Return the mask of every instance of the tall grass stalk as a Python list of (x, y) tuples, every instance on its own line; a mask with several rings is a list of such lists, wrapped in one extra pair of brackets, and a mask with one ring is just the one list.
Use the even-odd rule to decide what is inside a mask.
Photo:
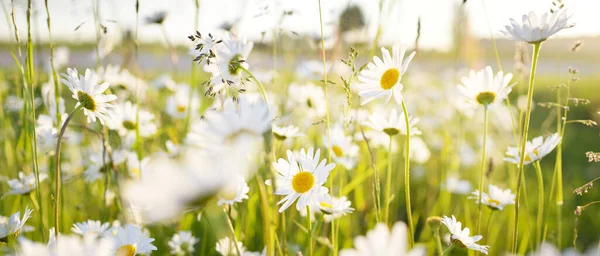
[(481, 158), (481, 165), (479, 185), (478, 204), (478, 217), (476, 226), (477, 228), (477, 233), (481, 235), (481, 224), (483, 204), (482, 201), (482, 197), (484, 185), (484, 178), (486, 171), (486, 157), (487, 159), (486, 152), (487, 145), (488, 123), (488, 107), (486, 104), (484, 107), (484, 120), (483, 140)]
[(231, 241), (230, 244), (233, 244), (235, 248), (236, 255), (238, 256), (242, 256), (241, 252), (240, 251), (235, 233), (235, 232), (231, 218), (227, 212), (226, 208), (223, 208), (223, 212), (225, 216), (226, 221), (227, 219), (228, 228), (230, 232)]
[(393, 136), (391, 135), (389, 136), (388, 153), (388, 161), (386, 177), (386, 182), (385, 203), (385, 211), (385, 217), (384, 219), (386, 224), (390, 224), (389, 221), (389, 214), (391, 201), (392, 173), (392, 164), (393, 160), (392, 153), (392, 148)]
[[(557, 152), (555, 166), (555, 170), (557, 177), (557, 189), (556, 200), (558, 220), (557, 219), (558, 233), (558, 239), (557, 244), (558, 248), (561, 248), (562, 242), (562, 217), (563, 195), (563, 188), (562, 165), (562, 154), (564, 135), (566, 127), (568, 116), (568, 110), (569, 112), (568, 104), (570, 96), (570, 86), (572, 79), (572, 75), (570, 75), (566, 86), (567, 92), (566, 98), (563, 109), (563, 114), (559, 120), (563, 122), (560, 126), (560, 140), (557, 146)], [(556, 111), (560, 111), (560, 109)]]
[[(196, 71), (197, 73), (196, 63), (193, 61), (191, 61), (190, 74), (190, 82), (189, 80), (190, 88), (190, 93), (188, 97), (188, 102), (187, 106), (188, 106), (185, 119), (185, 135), (189, 129), (191, 114), (192, 110), (191, 108), (193, 99), (196, 92)], [(194, 30), (198, 32), (199, 25), (199, 21), (200, 7), (199, 0), (194, 0), (195, 4), (195, 11)]]
[(313, 237), (312, 222), (310, 206), (308, 205), (306, 206), (307, 216), (306, 215), (307, 223), (307, 227), (309, 238), (308, 242), (309, 244), (309, 251), (308, 255), (311, 256), (313, 255), (313, 249), (314, 251), (313, 242), (314, 238)]
[(102, 65), (102, 61), (100, 51), (100, 36), (101, 38), (100, 29), (100, 15), (99, 11), (100, 5), (100, 0), (91, 0), (93, 12), (94, 21), (95, 33), (96, 43), (95, 47), (96, 53), (96, 68), (98, 69), (103, 66)]
[(520, 194), (520, 190), (523, 180), (523, 175), (525, 152), (531, 114), (531, 108), (534, 89), (535, 74), (540, 50), (541, 46), (541, 41), (533, 44), (534, 49), (532, 57), (530, 76), (528, 91), (527, 105), (526, 109), (526, 113), (523, 131), (521, 137), (522, 140), (520, 145), (521, 149), (520, 154), (520, 159), (518, 167), (517, 185), (516, 194), (513, 229), (512, 246), (511, 252), (516, 253), (517, 248), (519, 208)]
[(540, 162), (538, 161), (534, 163), (535, 170), (536, 168), (536, 173), (538, 189), (537, 194), (538, 192), (538, 201), (536, 233), (536, 246), (539, 246), (541, 242), (542, 236), (543, 216), (545, 195), (544, 190), (543, 177)]
[(410, 131), (410, 124), (408, 112), (406, 106), (404, 99), (401, 104), (403, 110), (405, 122), (406, 129), (405, 146), (405, 195), (406, 207), (408, 223), (408, 231), (409, 249), (413, 247), (414, 243), (414, 228), (413, 224), (412, 215), (410, 195), (410, 140), (411, 136)]
[[(135, 93), (136, 111), (136, 121), (135, 132), (136, 140), (135, 145), (136, 153), (139, 160), (143, 159), (143, 152), (142, 150), (143, 144), (141, 140), (139, 122), (140, 102), (140, 90), (138, 87), (138, 79), (135, 79), (135, 83), (134, 87), (136, 91)], [(138, 68), (139, 44), (138, 40), (139, 30), (139, 0), (136, 0), (135, 5), (136, 19), (135, 24), (134, 47), (134, 60), (136, 71)], [(140, 179), (142, 174), (141, 165), (140, 166)]]

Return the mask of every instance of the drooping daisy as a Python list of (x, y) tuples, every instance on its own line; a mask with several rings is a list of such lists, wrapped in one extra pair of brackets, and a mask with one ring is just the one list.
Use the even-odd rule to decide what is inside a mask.
[[(526, 143), (524, 165), (532, 163), (539, 160), (547, 155), (557, 146), (561, 139), (561, 138), (556, 132), (550, 136), (544, 139), (544, 136), (535, 137), (531, 142), (529, 141)], [(514, 147), (508, 147), (506, 154), (506, 158), (504, 160), (508, 162), (513, 163), (518, 165), (520, 162), (520, 148)]]
[[(10, 189), (6, 194), (19, 195), (25, 195), (36, 189), (36, 182), (34, 173), (27, 175), (22, 172), (18, 172), (18, 179), (11, 179), (6, 181)], [(47, 173), (39, 173), (39, 179), (40, 183), (48, 177)]]
[(273, 135), (276, 139), (280, 140), (284, 140), (288, 138), (290, 138), (299, 137), (304, 135), (299, 130), (299, 128), (292, 125), (286, 126), (279, 126), (275, 124), (273, 124), (272, 129)]
[(11, 215), (7, 220), (3, 220), (0, 224), (0, 241), (6, 242), (11, 236), (18, 237), (20, 233), (23, 229), (26, 222), (30, 217), (33, 210), (26, 207), (25, 211), (21, 219), (20, 211), (19, 211)]
[(168, 243), (171, 250), (171, 255), (193, 255), (194, 251), (194, 245), (200, 240), (193, 236), (191, 232), (187, 231), (180, 231), (174, 235)]
[(352, 169), (356, 164), (357, 159), (359, 151), (359, 147), (352, 141), (352, 137), (346, 135), (343, 128), (340, 124), (335, 126), (331, 129), (330, 134), (331, 141), (327, 144), (328, 138), (327, 134), (323, 136), (323, 142), (326, 143), (325, 146), (331, 146), (331, 150), (334, 161), (343, 165), (347, 169)]
[(470, 235), (470, 229), (467, 227), (463, 229), (461, 222), (457, 221), (455, 217), (450, 218), (444, 215), (442, 222), (448, 229), (451, 234), (451, 242), (456, 245), (461, 247), (470, 249), (475, 250), (487, 255), (489, 246), (485, 245), (480, 245), (475, 243), (483, 238), (480, 234), (472, 237)]
[[(302, 149), (297, 157), (289, 149), (287, 152), (287, 160), (281, 158), (276, 162), (273, 163), (274, 168), (278, 171), (275, 192), (276, 195), (286, 195), (283, 199), (278, 202), (278, 204), (284, 204), (280, 207), (279, 212), (283, 212), (285, 210), (298, 199), (296, 206), (297, 210), (303, 209), (308, 205), (312, 205), (319, 197), (319, 196), (328, 192), (327, 188), (323, 186), (331, 170), (335, 167), (335, 163), (326, 164), (326, 159), (320, 160), (320, 151), (318, 148), (315, 153), (312, 147), (306, 151)], [(272, 185), (272, 181), (268, 180), (265, 184)]]
[(175, 93), (168, 97), (166, 104), (166, 113), (170, 115), (173, 118), (182, 119), (186, 116), (188, 111), (188, 107), (191, 107), (191, 118), (197, 116), (196, 109), (197, 111), (200, 105), (200, 100), (198, 96), (194, 93), (190, 101), (190, 93), (192, 93), (189, 84), (178, 84), (175, 88)]
[(225, 185), (217, 195), (218, 199), (219, 199), (217, 203), (219, 206), (223, 204), (227, 204), (232, 205), (237, 202), (237, 203), (241, 202), (245, 199), (248, 199), (248, 193), (250, 189), (243, 176), (238, 174), (236, 177), (232, 178), (229, 184)]
[(245, 75), (243, 70), (249, 68), (247, 61), (249, 55), (253, 47), (253, 43), (243, 39), (227, 39), (214, 46), (215, 60), (211, 60), (209, 64), (205, 66), (205, 71), (212, 73), (211, 84), (209, 91), (210, 94), (217, 94), (231, 86), (238, 88), (243, 82)]
[(72, 232), (80, 235), (85, 236), (90, 235), (96, 237), (104, 236), (109, 234), (108, 232), (110, 227), (110, 223), (102, 223), (101, 221), (95, 220), (88, 220), (84, 222), (74, 223), (71, 229)]
[(63, 78), (60, 80), (66, 85), (67, 85), (73, 94), (72, 97), (78, 101), (76, 107), (82, 106), (88, 122), (95, 122), (98, 118), (103, 126), (105, 122), (110, 122), (109, 111), (113, 106), (108, 102), (114, 101), (117, 97), (111, 94), (109, 95), (102, 94), (109, 87), (109, 83), (98, 84), (98, 76), (88, 69), (86, 69), (85, 75), (79, 75), (76, 69), (68, 69), (66, 74), (62, 74)]
[(424, 248), (420, 247), (415, 248), (409, 251), (409, 248), (407, 244), (407, 226), (402, 222), (396, 222), (390, 232), (386, 224), (382, 223), (378, 223), (375, 228), (368, 232), (366, 236), (355, 236), (354, 243), (355, 248), (351, 249), (345, 249), (339, 252), (341, 256), (376, 256), (399, 255), (426, 255)]
[(112, 117), (112, 121), (108, 128), (118, 131), (119, 135), (125, 138), (127, 137), (131, 137), (135, 138), (136, 133), (136, 129), (139, 129), (139, 135), (144, 138), (148, 137), (156, 133), (157, 127), (154, 121), (154, 114), (142, 109), (140, 109), (138, 113), (138, 107), (128, 100), (127, 102), (115, 105)]
[(531, 44), (540, 43), (544, 41), (555, 34), (564, 29), (573, 27), (575, 25), (569, 23), (570, 15), (567, 15), (567, 9), (563, 9), (550, 13), (544, 13), (538, 20), (538, 16), (533, 12), (531, 12), (527, 15), (522, 15), (522, 23), (518, 23), (515, 19), (510, 19), (511, 24), (506, 26), (501, 32), (505, 35), (516, 41), (526, 42)]
[[(242, 242), (238, 241), (235, 243), (231, 241), (230, 237), (225, 237), (221, 239), (216, 243), (216, 251), (220, 254), (224, 256), (230, 256), (237, 255), (238, 250), (242, 255), (245, 251), (245, 248)], [(237, 246), (237, 251), (236, 249)]]
[(458, 89), (465, 98), (466, 103), (472, 106), (482, 105), (486, 107), (496, 103), (501, 102), (508, 96), (515, 84), (509, 84), (512, 77), (511, 73), (504, 75), (502, 71), (498, 72), (495, 76), (490, 66), (487, 66), (485, 69), (478, 71), (471, 70), (469, 76), (461, 79), (462, 84), (458, 85)]
[(142, 230), (141, 227), (132, 224), (128, 224), (124, 227), (118, 227), (115, 229), (116, 235), (112, 238), (114, 238), (114, 247), (113, 251), (115, 255), (124, 256), (132, 256), (142, 254), (148, 254), (157, 249), (152, 243), (154, 240), (154, 238), (150, 238), (148, 233)]
[(373, 57), (373, 61), (367, 65), (367, 68), (360, 72), (358, 79), (360, 83), (359, 87), (363, 87), (359, 94), (361, 98), (361, 106), (377, 98), (385, 97), (385, 102), (388, 102), (392, 95), (399, 105), (402, 101), (402, 96), (401, 92), (403, 88), (401, 80), (416, 52), (413, 52), (403, 61), (406, 50), (405, 48), (398, 45), (394, 45), (392, 51), (392, 56), (386, 48), (381, 49), (383, 58), (383, 62), (379, 57), (375, 56)]
[[(494, 185), (490, 184), (488, 193), (482, 192), (481, 199), (481, 203), (488, 206), (491, 210), (503, 210), (504, 207), (511, 204), (515, 204), (515, 194), (512, 193), (510, 189), (503, 190), (498, 187)], [(477, 201), (479, 197), (479, 190), (475, 190), (469, 198), (470, 199), (474, 199)]]
[(339, 198), (330, 196), (330, 203), (321, 202), (320, 207), (326, 214), (323, 215), (325, 221), (330, 223), (330, 221), (341, 217), (351, 213), (355, 210), (351, 207), (351, 203), (345, 195)]
[[(404, 116), (404, 112), (399, 112), (394, 108), (390, 111), (389, 119), (387, 119), (381, 114), (379, 112), (375, 112), (369, 117), (369, 121), (364, 124), (374, 129), (385, 133), (390, 136), (393, 136), (399, 133), (405, 135), (406, 133), (406, 125)], [(419, 122), (419, 118), (409, 116), (409, 123), (410, 131), (411, 135), (418, 135), (422, 132), (415, 126)]]

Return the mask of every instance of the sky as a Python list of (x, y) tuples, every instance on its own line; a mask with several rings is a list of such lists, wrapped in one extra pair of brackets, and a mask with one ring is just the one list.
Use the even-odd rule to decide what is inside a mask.
[[(357, 4), (363, 8), (367, 24), (366, 38), (372, 38), (375, 34), (379, 21), (382, 25), (383, 33), (382, 40), (384, 44), (401, 43), (411, 47), (415, 39), (417, 19), (421, 17), (421, 31), (420, 48), (446, 50), (451, 47), (451, 38), (455, 7), (463, 0), (385, 0), (386, 4), (380, 20), (377, 0), (322, 0), (323, 8), (324, 29), (326, 36), (333, 34), (334, 29), (332, 25), (343, 8), (350, 4)], [(285, 31), (293, 31), (298, 34), (318, 37), (320, 30), (318, 0), (295, 1), (291, 0), (198, 0), (200, 4), (200, 13), (198, 21), (200, 33), (216, 32), (218, 27), (225, 22), (236, 23), (238, 35), (253, 40), (261, 40), (264, 31), (268, 38), (275, 25)], [(135, 0), (49, 0), (52, 26), (52, 34), (55, 41), (83, 42), (95, 40), (92, 1), (99, 1), (102, 24), (108, 28), (107, 38), (113, 41), (121, 36), (123, 29), (135, 29)], [(533, 11), (540, 14), (549, 10), (551, 6), (551, 0), (468, 0), (465, 6), (471, 31), (478, 38), (489, 38), (490, 28), (496, 36), (502, 37), (499, 32), (509, 22), (509, 18), (520, 19), (521, 15)], [(169, 41), (179, 44), (189, 44), (186, 37), (193, 32), (196, 25), (195, 0), (140, 0), (140, 16), (139, 37), (142, 41), (153, 42), (164, 40), (159, 26), (144, 24), (144, 18), (160, 11), (166, 11), (168, 15), (164, 24)], [(597, 13), (600, 8), (600, 0), (564, 0), (575, 27), (560, 33), (561, 37), (575, 37), (600, 35), (600, 17)], [(32, 33), (44, 40), (48, 38), (44, 0), (34, 0), (34, 28)], [(0, 19), (0, 41), (14, 40), (12, 24), (9, 19), (11, 4), (10, 0), (1, 0), (5, 19)], [(26, 37), (25, 0), (15, 0), (18, 25), (21, 39)], [(281, 12), (293, 10), (293, 15), (284, 17), (281, 21)], [(484, 9), (482, 2), (486, 4), (487, 18)]]

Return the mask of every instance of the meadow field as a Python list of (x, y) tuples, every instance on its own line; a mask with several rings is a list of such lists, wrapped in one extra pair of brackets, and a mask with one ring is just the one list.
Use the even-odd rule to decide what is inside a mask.
[[(52, 11), (53, 0), (1, 1), (8, 37), (0, 45), (0, 255), (227, 255), (600, 255), (600, 191), (592, 185), (600, 176), (600, 131), (596, 125), (600, 117), (600, 37), (561, 37), (578, 14), (568, 11), (569, 1), (553, 0), (521, 18), (505, 17), (506, 27), (483, 38), (472, 36), (464, 9), (484, 1), (455, 1), (452, 46), (444, 50), (420, 47), (421, 19), (413, 26), (416, 36), (409, 46), (380, 38), (385, 27), (378, 23), (375, 35), (364, 32), (366, 25), (375, 21), (365, 18), (360, 6), (374, 5), (380, 16), (398, 0), (351, 1), (336, 13), (323, 10), (322, 0), (305, 1), (318, 10), (316, 34), (305, 34), (280, 27), (283, 19), (295, 19), (295, 11), (259, 6), (279, 19), (258, 41), (243, 37), (242, 24), (229, 23), (210, 31), (199, 31), (198, 16), (214, 10), (202, 9), (205, 1), (193, 0), (196, 29), (177, 35), (163, 25), (178, 12), (158, 12), (146, 16), (139, 14), (146, 1), (130, 1), (135, 26), (123, 30), (118, 40), (108, 36), (119, 21), (106, 21), (98, 10), (105, 2), (92, 0), (89, 5), (95, 40), (84, 41), (35, 37), (41, 29), (52, 35), (62, 28), (51, 25), (53, 19), (66, 13)], [(138, 38), (139, 29), (156, 27), (158, 42), (146, 42)]]

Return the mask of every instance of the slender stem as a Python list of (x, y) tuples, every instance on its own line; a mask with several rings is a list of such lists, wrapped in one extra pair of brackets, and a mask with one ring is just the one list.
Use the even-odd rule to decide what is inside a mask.
[(381, 209), (380, 196), (380, 184), (379, 173), (374, 161), (374, 156), (368, 140), (364, 133), (364, 132), (361, 125), (359, 125), (360, 130), (361, 134), (369, 152), (371, 166), (373, 170), (374, 175), (373, 182), (373, 191), (372, 193), (374, 201), (375, 215), (376, 222), (380, 222), (380, 213)]
[(411, 207), (410, 192), (410, 137), (411, 139), (410, 130), (410, 124), (408, 112), (406, 106), (404, 99), (402, 102), (402, 107), (404, 115), (406, 131), (405, 144), (405, 186), (406, 206), (408, 225), (409, 249), (413, 247), (414, 243), (414, 235), (412, 215)]
[(388, 154), (388, 162), (386, 179), (385, 210), (385, 221), (388, 225), (389, 223), (389, 213), (391, 201), (391, 194), (392, 188), (391, 190), (392, 182), (392, 147), (393, 137), (389, 135)]
[(309, 242), (308, 240), (309, 246), (309, 256), (312, 256), (313, 254), (313, 241), (312, 222), (311, 217), (310, 206), (308, 205), (306, 206), (307, 214), (306, 218), (307, 220), (307, 229), (309, 233)]
[(55, 238), (58, 239), (60, 226), (59, 225), (59, 208), (61, 197), (60, 195), (61, 185), (60, 156), (61, 144), (62, 138), (69, 122), (77, 111), (83, 108), (82, 104), (78, 105), (69, 115), (62, 126), (59, 134), (57, 140), (57, 144), (55, 152), (55, 182), (54, 195), (55, 199), (54, 206), (54, 225)]
[[(331, 161), (331, 147), (330, 143), (331, 139), (330, 122), (329, 108), (328, 95), (328, 80), (327, 76), (326, 55), (324, 41), (324, 37), (323, 22), (322, 13), (321, 0), (318, 0), (319, 12), (320, 25), (321, 45), (321, 53), (323, 64), (323, 78), (325, 95), (326, 111), (326, 125), (328, 141), (328, 161), (332, 162)], [(330, 180), (331, 188), (334, 180)]]
[(485, 105), (484, 110), (484, 121), (483, 140), (481, 158), (481, 165), (479, 185), (478, 204), (478, 210), (477, 229), (477, 233), (481, 235), (481, 229), (482, 209), (482, 196), (484, 184), (484, 179), (486, 168), (486, 152), (487, 144), (488, 122), (488, 107), (489, 106)]
[(541, 46), (541, 42), (533, 44), (534, 48), (532, 59), (527, 102), (526, 114), (523, 132), (521, 137), (522, 139), (520, 146), (521, 147), (520, 156), (520, 161), (518, 167), (517, 186), (513, 228), (512, 247), (512, 252), (516, 253), (517, 248), (518, 232), (518, 226), (520, 191), (522, 181), (524, 165), (525, 152), (531, 114), (531, 108), (534, 89), (535, 74), (540, 50)]
[(569, 76), (569, 81), (567, 85), (567, 92), (565, 104), (564, 111), (562, 118), (562, 124), (560, 133), (561, 139), (557, 147), (556, 165), (555, 167), (557, 174), (557, 190), (556, 201), (558, 217), (558, 235), (557, 244), (558, 248), (561, 248), (562, 240), (562, 217), (563, 195), (563, 189), (562, 166), (562, 149), (563, 141), (568, 115), (568, 100), (570, 97), (570, 84), (572, 80)]
[[(489, 217), (488, 215), (488, 220), (486, 228), (486, 232), (485, 233), (486, 237), (489, 238), (489, 234), (491, 223), (492, 218), (496, 210), (493, 210), (493, 208), (490, 212)], [(490, 240), (488, 238), (488, 243), (489, 245)]]
[(264, 87), (260, 81), (247, 69), (244, 67), (240, 65), (239, 68), (245, 72), (256, 84), (263, 99), (266, 103), (268, 103), (268, 99), (265, 88)]
[(283, 255), (288, 255), (287, 236), (286, 228), (287, 230), (286, 223), (286, 216), (285, 211), (281, 213), (281, 219), (282, 235), (283, 251)]
[(100, 36), (101, 38), (100, 29), (100, 12), (99, 14), (100, 1), (98, 0), (92, 0), (92, 4), (94, 21), (95, 30), (96, 44), (95, 48), (96, 52), (96, 68), (98, 68), (102, 67), (102, 60), (100, 52)]
[(438, 253), (439, 255), (443, 255), (444, 252), (442, 244), (440, 235), (439, 228), (434, 232), (434, 239), (435, 237)]
[(238, 243), (236, 238), (235, 231), (233, 226), (232, 221), (225, 208), (223, 208), (223, 212), (227, 221), (229, 232), (230, 230), (231, 243), (233, 243), (237, 256), (241, 256), (240, 248), (238, 247)]
[(259, 190), (261, 209), (262, 215), (263, 233), (263, 237), (267, 250), (267, 255), (271, 256), (274, 255), (274, 243), (272, 243), (271, 234), (270, 219), (269, 202), (267, 192), (265, 186), (264, 181), (261, 176), (257, 174), (255, 176), (257, 184)]
[(542, 172), (541, 167), (539, 161), (538, 161), (534, 163), (534, 164), (536, 171), (538, 187), (538, 209), (537, 216), (536, 239), (536, 245), (539, 246), (541, 242), (542, 231), (543, 221), (543, 217), (544, 203), (545, 197)]
[(442, 255), (448, 255), (456, 245), (456, 244), (454, 241), (452, 244), (443, 251)]

